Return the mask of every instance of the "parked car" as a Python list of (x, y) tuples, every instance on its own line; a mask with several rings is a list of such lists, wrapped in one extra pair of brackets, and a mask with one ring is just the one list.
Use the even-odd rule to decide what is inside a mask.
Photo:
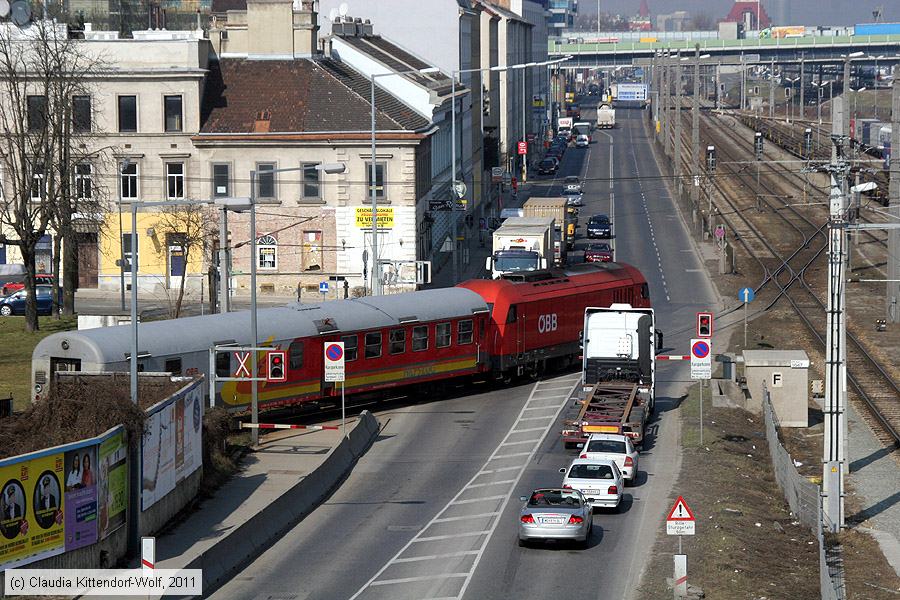
[(618, 511), (621, 505), (623, 490), (623, 479), (622, 474), (614, 461), (609, 459), (583, 459), (579, 458), (572, 461), (569, 467), (560, 469), (560, 473), (564, 473), (563, 489), (574, 489), (580, 491), (588, 505), (593, 509), (602, 508), (610, 508)]
[(639, 462), (639, 454), (629, 437), (619, 434), (592, 434), (587, 440), (579, 458), (592, 460), (603, 459), (614, 460), (619, 469), (623, 473), (626, 485), (634, 483), (638, 472)]
[(540, 162), (538, 166), (538, 171), (539, 175), (551, 175), (555, 173), (557, 169), (557, 162), (551, 157), (547, 157)]
[[(0, 290), (0, 296), (7, 296), (25, 288), (24, 275), (20, 281), (8, 281), (1, 286)], [(37, 274), (35, 278), (37, 285), (52, 285), (53, 279), (51, 275), (43, 274)]]
[(603, 243), (592, 243), (587, 246), (584, 251), (584, 262), (612, 262), (614, 258), (612, 249), (609, 243), (601, 242)]
[(611, 229), (612, 225), (607, 215), (594, 215), (589, 220), (587, 224), (587, 238), (605, 238), (607, 239), (611, 237)]
[(583, 191), (582, 184), (578, 176), (567, 176), (564, 180), (563, 184), (564, 188), (564, 193), (576, 193), (581, 194)]
[(576, 137), (575, 144), (576, 148), (585, 148), (589, 147), (590, 143), (590, 137), (584, 134), (580, 134)]
[[(19, 315), (25, 315), (26, 306), (27, 290), (20, 290), (10, 295), (0, 298), (0, 315), (4, 316)], [(38, 315), (51, 315), (53, 309), (52, 286), (41, 285), (36, 287), (36, 291), (37, 309)], [(61, 290), (59, 290), (58, 302), (61, 302)]]
[(564, 196), (567, 202), (567, 206), (574, 207), (583, 207), (583, 195), (580, 193), (574, 193), (564, 192)]
[(520, 511), (518, 537), (520, 547), (533, 540), (572, 540), (584, 546), (588, 545), (592, 529), (591, 507), (585, 501), (582, 493), (575, 489), (548, 488), (534, 490), (530, 496), (522, 496), (521, 500), (525, 503)]

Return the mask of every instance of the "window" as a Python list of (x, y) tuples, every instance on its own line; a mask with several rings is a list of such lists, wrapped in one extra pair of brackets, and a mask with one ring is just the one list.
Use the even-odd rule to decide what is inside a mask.
[(382, 352), (382, 335), (379, 331), (365, 334), (365, 358), (367, 359), (380, 357)]
[(124, 271), (130, 273), (131, 269), (132, 260), (137, 261), (138, 259), (137, 251), (139, 247), (135, 249), (135, 253), (132, 253), (132, 236), (130, 232), (126, 233), (122, 233), (122, 259), (124, 262)]
[(121, 198), (127, 200), (136, 200), (138, 197), (138, 167), (136, 163), (128, 163), (122, 167), (120, 178), (121, 182)]
[(406, 333), (405, 329), (396, 329), (390, 331), (389, 341), (391, 354), (399, 354), (404, 352), (405, 350)]
[(165, 132), (177, 132), (182, 131), (183, 127), (182, 114), (182, 96), (167, 96), (164, 96), (165, 128)]
[(230, 196), (230, 164), (212, 164), (213, 188), (213, 197), (226, 197)]
[(451, 345), (451, 323), (440, 323), (436, 325), (436, 348), (442, 348), (447, 347)]
[(304, 342), (296, 341), (290, 344), (289, 349), (289, 366), (290, 370), (298, 370), (302, 369), (303, 363)]
[(170, 373), (174, 376), (180, 376), (182, 373), (182, 358), (176, 358), (174, 359), (169, 359), (165, 360), (164, 367), (164, 372)]
[[(385, 174), (386, 164), (382, 162), (377, 162), (375, 170), (375, 192), (377, 199), (381, 199), (385, 198)], [(372, 163), (367, 161), (366, 166), (367, 189), (366, 196), (366, 201), (370, 201), (372, 192)]]
[(417, 326), (413, 328), (412, 334), (412, 351), (424, 351), (428, 349), (428, 326)]
[(517, 309), (516, 305), (511, 305), (508, 311), (506, 322), (508, 324), (517, 323)]
[(46, 186), (43, 165), (39, 165), (35, 164), (32, 177), (32, 182), (30, 194), (32, 200), (41, 200), (44, 196), (46, 192)]
[(220, 352), (216, 354), (215, 363), (216, 375), (219, 377), (231, 377), (232, 375), (230, 368), (230, 352)]
[(27, 97), (27, 127), (29, 132), (33, 132), (40, 131), (45, 128), (47, 117), (47, 98), (43, 95), (32, 95)]
[(262, 269), (273, 270), (277, 269), (277, 240), (272, 235), (265, 235), (257, 239), (258, 268)]
[(119, 132), (137, 132), (137, 96), (118, 96), (118, 126)]
[(182, 199), (185, 197), (184, 192), (185, 177), (184, 168), (184, 163), (176, 162), (171, 163), (166, 163), (166, 172), (167, 194), (167, 199)]
[(90, 132), (92, 123), (91, 104), (91, 100), (90, 96), (84, 95), (77, 95), (72, 98), (73, 108), (73, 128), (75, 132)]
[(341, 340), (344, 344), (344, 348), (345, 362), (348, 362), (356, 360), (358, 355), (358, 336), (354, 334), (354, 335), (341, 336)]
[(77, 199), (90, 199), (92, 196), (92, 166), (88, 163), (82, 163), (75, 166), (75, 191)]
[(301, 254), (301, 266), (304, 271), (318, 271), (322, 270), (322, 231), (303, 231)]
[(302, 165), (303, 171), (303, 177), (301, 197), (305, 199), (320, 199), (320, 172), (318, 168), (318, 163), (306, 163)]
[(473, 320), (470, 319), (466, 320), (458, 321), (458, 333), (457, 342), (459, 345), (470, 344), (473, 340)]
[(275, 190), (275, 163), (257, 163), (256, 167), (257, 175), (257, 198), (271, 199), (276, 197)]

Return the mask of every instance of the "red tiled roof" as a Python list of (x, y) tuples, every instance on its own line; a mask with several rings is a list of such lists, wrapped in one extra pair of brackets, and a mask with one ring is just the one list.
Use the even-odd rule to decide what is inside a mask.
[(726, 22), (743, 22), (743, 15), (750, 12), (752, 24), (759, 26), (756, 22), (758, 11), (761, 28), (768, 28), (771, 24), (770, 18), (761, 2), (754, 0), (749, 1), (737, 0), (732, 7), (730, 11), (723, 21)]
[[(361, 93), (362, 88), (369, 91), (365, 78), (349, 68), (340, 69), (334, 61), (302, 59), (288, 60), (251, 60), (239, 58), (225, 58), (211, 64), (203, 101), (201, 134), (242, 134), (258, 132), (265, 129), (259, 122), (261, 116), (268, 116), (268, 133), (356, 132), (369, 130), (371, 105), (368, 96)], [(428, 126), (429, 121), (382, 90), (376, 87), (376, 126), (378, 130), (415, 131)]]

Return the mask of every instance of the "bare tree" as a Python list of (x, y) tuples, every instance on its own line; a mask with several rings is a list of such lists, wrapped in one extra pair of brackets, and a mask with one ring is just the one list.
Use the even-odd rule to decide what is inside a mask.
[[(63, 224), (63, 235), (78, 207), (72, 202), (75, 166), (87, 160), (83, 138), (92, 134), (73, 124), (75, 97), (89, 96), (86, 81), (101, 70), (101, 61), (85, 51), (84, 45), (69, 37), (66, 26), (50, 20), (41, 20), (21, 29), (7, 23), (0, 30), (0, 95), (4, 108), (0, 113), (0, 165), (3, 171), (5, 189), (0, 204), (0, 226), (17, 236), (4, 241), (19, 248), (26, 271), (26, 331), (38, 330), (35, 279), (36, 271), (35, 258), (37, 245), (50, 226)], [(74, 251), (74, 232), (69, 232), (69, 239), (65, 240), (66, 252)]]
[(200, 255), (210, 261), (214, 241), (217, 235), (216, 222), (209, 217), (208, 209), (200, 203), (164, 207), (157, 218), (158, 228), (165, 238), (165, 247), (168, 252), (171, 247), (181, 254), (183, 269), (179, 285), (177, 298), (172, 313), (172, 318), (179, 318), (183, 303), (187, 275), (191, 258)]

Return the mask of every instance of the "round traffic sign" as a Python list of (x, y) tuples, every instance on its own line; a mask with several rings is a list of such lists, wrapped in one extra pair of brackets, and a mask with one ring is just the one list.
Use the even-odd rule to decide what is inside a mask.
[(739, 291), (738, 296), (739, 301), (746, 303), (753, 301), (755, 297), (755, 293), (752, 287), (744, 287)]
[(710, 349), (709, 343), (705, 341), (698, 341), (693, 344), (691, 349), (693, 356), (699, 359), (705, 358), (709, 355)]
[(336, 361), (340, 360), (343, 356), (343, 350), (340, 345), (336, 344), (330, 344), (326, 350), (326, 355), (328, 359), (332, 361)]

